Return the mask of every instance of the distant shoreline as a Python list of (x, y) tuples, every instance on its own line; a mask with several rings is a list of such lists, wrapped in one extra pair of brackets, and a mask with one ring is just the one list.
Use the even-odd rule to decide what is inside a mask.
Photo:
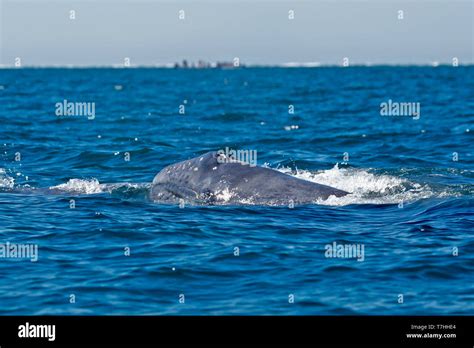
[(238, 67), (179, 67), (164, 65), (134, 65), (130, 66), (116, 65), (24, 65), (19, 67), (12, 65), (0, 65), (0, 70), (36, 69), (154, 69), (177, 70), (228, 70), (251, 69), (266, 69), (270, 68), (291, 69), (313, 69), (336, 68), (378, 68), (382, 67), (399, 68), (408, 68), (412, 67), (427, 68), (448, 67), (469, 67), (474, 66), (474, 63), (460, 64), (456, 66), (447, 63), (431, 64), (388, 64), (352, 64), (348, 66), (343, 66), (339, 64), (303, 65), (294, 65), (278, 64), (262, 65), (256, 64), (242, 65)]

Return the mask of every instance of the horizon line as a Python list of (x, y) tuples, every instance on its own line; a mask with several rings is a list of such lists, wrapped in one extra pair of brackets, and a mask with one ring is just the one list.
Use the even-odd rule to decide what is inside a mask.
[(96, 65), (86, 64), (35, 64), (16, 66), (13, 64), (0, 64), (0, 68), (5, 70), (9, 69), (13, 70), (18, 69), (46, 69), (50, 68), (67, 69), (85, 69), (89, 68), (94, 69), (136, 69), (145, 68), (166, 69), (189, 70), (210, 70), (214, 69), (231, 70), (235, 70), (245, 68), (330, 68), (338, 67), (340, 68), (355, 67), (438, 67), (443, 66), (458, 67), (462, 66), (466, 67), (474, 65), (474, 62), (463, 63), (459, 62), (457, 66), (450, 63), (433, 61), (426, 63), (373, 63), (369, 62), (361, 63), (353, 63), (346, 65), (340, 64), (313, 62), (293, 62), (269, 64), (246, 64), (242, 63), (237, 66), (224, 66), (220, 67), (214, 66), (203, 67), (195, 66), (184, 67), (175, 65), (175, 63), (159, 64), (135, 64), (127, 66), (123, 64), (100, 64)]

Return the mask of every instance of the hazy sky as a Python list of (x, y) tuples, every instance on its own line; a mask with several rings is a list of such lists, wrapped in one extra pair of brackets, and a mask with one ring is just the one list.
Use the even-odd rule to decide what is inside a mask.
[[(351, 63), (427, 64), (434, 61), (451, 63), (453, 57), (457, 57), (461, 63), (474, 63), (474, 0), (427, 0), (395, 1), (384, 0), (348, 1), (294, 0), (284, 1), (256, 0), (252, 1), (218, 0), (167, 1), (159, 0), (78, 1), (58, 0), (1, 0), (0, 64), (13, 65), (15, 57), (21, 57), (22, 65), (110, 65), (122, 63), (129, 56), (133, 65), (165, 64), (183, 60), (229, 61), (238, 56), (243, 63), (256, 64), (279, 64), (289, 62), (314, 62), (341, 64), (343, 57), (349, 57)], [(70, 20), (70, 10), (75, 10), (76, 20)], [(179, 20), (179, 10), (184, 10), (185, 20)], [(294, 11), (294, 20), (288, 18), (290, 9)], [(403, 19), (398, 19), (399, 10), (403, 11)]]

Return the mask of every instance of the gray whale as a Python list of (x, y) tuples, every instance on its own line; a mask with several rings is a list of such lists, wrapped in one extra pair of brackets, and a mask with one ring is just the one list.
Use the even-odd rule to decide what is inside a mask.
[(272, 169), (254, 166), (231, 160), (223, 162), (218, 152), (210, 152), (198, 157), (167, 166), (158, 173), (154, 178), (150, 192), (150, 198), (154, 201), (182, 201), (194, 203), (215, 204), (223, 203), (228, 204), (286, 205), (292, 204), (306, 204), (313, 203), (320, 199), (325, 200), (330, 196), (341, 197), (349, 193), (332, 187), (296, 178)]

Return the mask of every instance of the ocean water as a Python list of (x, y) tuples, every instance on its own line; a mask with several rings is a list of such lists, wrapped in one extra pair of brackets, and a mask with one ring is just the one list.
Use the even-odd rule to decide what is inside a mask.
[[(0, 313), (4, 315), (45, 314), (84, 315), (134, 314), (256, 315), (435, 314), (474, 314), (474, 67), (367, 67), (298, 69), (260, 68), (192, 70), (154, 69), (0, 69), (0, 244), (32, 244), (38, 246), (38, 259), (0, 257)], [(257, 150), (259, 164), (302, 178), (348, 191), (351, 195), (294, 207), (219, 204), (209, 206), (164, 204), (150, 201), (147, 196), (152, 179), (164, 166), (224, 147)], [(421, 103), (419, 116), (380, 116), (380, 104), (387, 101)], [(95, 117), (56, 115), (56, 102), (95, 102)], [(358, 257), (328, 257), (327, 249), (335, 244), (359, 246)], [(289, 105), (294, 105), (294, 114), (289, 113)]]

